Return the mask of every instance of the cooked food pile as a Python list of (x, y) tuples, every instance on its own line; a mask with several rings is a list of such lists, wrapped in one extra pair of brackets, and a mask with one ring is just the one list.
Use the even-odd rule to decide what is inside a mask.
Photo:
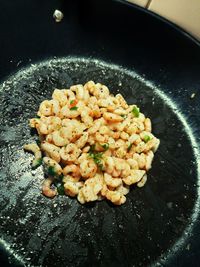
[(92, 201), (106, 199), (117, 205), (124, 204), (131, 185), (135, 184), (139, 187), (143, 187), (147, 180), (147, 172), (151, 167), (154, 154), (158, 147), (160, 141), (152, 133), (151, 120), (144, 115), (136, 105), (128, 105), (121, 94), (114, 95), (110, 93), (107, 86), (90, 81), (83, 85), (80, 84), (72, 86), (68, 89), (55, 89), (50, 100), (44, 100), (40, 105), (37, 115), (39, 117), (30, 119), (30, 126), (38, 131), (39, 138), (39, 142), (25, 145), (23, 149), (33, 152), (35, 156), (32, 165), (34, 169), (43, 163), (46, 176), (42, 186), (42, 193), (46, 196), (52, 198), (59, 194), (65, 194), (71, 197), (76, 197), (81, 204)]

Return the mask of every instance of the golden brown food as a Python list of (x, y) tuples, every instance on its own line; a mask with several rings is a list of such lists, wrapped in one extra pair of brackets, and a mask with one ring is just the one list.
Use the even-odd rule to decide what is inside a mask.
[(150, 169), (153, 160), (154, 154), (158, 147), (160, 142), (152, 133), (152, 129), (151, 120), (141, 113), (139, 109), (136, 105), (128, 105), (121, 94), (114, 95), (110, 94), (108, 87), (99, 83), (96, 84), (92, 81), (88, 81), (84, 86), (80, 84), (72, 86), (68, 89), (55, 89), (50, 100), (45, 100), (41, 103), (37, 114), (39, 118), (34, 118), (30, 119), (30, 127), (36, 128), (39, 136), (40, 145), (30, 144), (24, 146), (25, 150), (31, 151), (36, 155), (32, 167), (36, 167), (43, 162), (48, 178), (44, 180), (42, 187), (42, 193), (46, 196), (51, 198), (59, 194), (65, 194), (71, 197), (76, 197), (81, 204), (92, 201), (107, 199), (116, 205), (122, 205), (126, 200), (125, 196), (129, 191), (129, 187), (134, 184), (141, 188), (147, 182), (147, 176), (146, 172)]

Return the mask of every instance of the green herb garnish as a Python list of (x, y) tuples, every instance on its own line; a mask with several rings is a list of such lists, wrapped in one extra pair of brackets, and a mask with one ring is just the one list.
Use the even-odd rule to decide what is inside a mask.
[(61, 185), (60, 181), (59, 181), (55, 179), (53, 182), (53, 183), (56, 188)]
[(99, 163), (98, 166), (101, 171), (105, 170), (104, 169), (104, 167), (102, 163)]
[(104, 148), (104, 152), (105, 151), (109, 149), (109, 144), (107, 143), (102, 145), (100, 145)]
[(33, 160), (32, 167), (32, 169), (36, 169), (37, 168), (42, 164), (42, 160), (44, 159), (40, 158), (39, 159)]
[(58, 175), (54, 178), (56, 178), (57, 183), (62, 183), (64, 176), (63, 174), (59, 175)]
[(95, 145), (91, 145), (89, 150), (89, 154), (91, 154), (95, 152)]
[(64, 185), (62, 184), (58, 186), (57, 187), (57, 191), (59, 195), (64, 195), (65, 194)]
[(64, 175), (62, 174), (60, 175), (59, 176), (59, 180), (61, 180), (62, 181), (64, 177)]
[(132, 110), (132, 112), (135, 117), (139, 117), (140, 109), (136, 107), (135, 106)]
[(47, 171), (48, 173), (49, 174), (47, 175), (54, 176), (58, 173), (54, 170), (56, 169), (52, 166), (49, 166)]
[(130, 143), (127, 149), (128, 153), (131, 149), (133, 144), (131, 143)]
[(146, 134), (143, 138), (144, 142), (146, 143), (151, 140), (151, 137), (147, 135)]
[(97, 154), (94, 154), (93, 158), (95, 163), (98, 165), (101, 163), (101, 159), (102, 157)]
[(91, 154), (91, 156), (94, 160), (95, 161), (99, 161), (97, 160), (102, 159), (103, 153), (101, 152), (98, 152)]
[(77, 110), (79, 108), (75, 106), (73, 107), (71, 107), (70, 110)]
[(75, 100), (71, 100), (70, 103), (71, 104), (73, 104)]
[(103, 170), (103, 165), (101, 160), (102, 156), (102, 154), (100, 153), (96, 153), (95, 155), (94, 153), (93, 159), (95, 163), (96, 163), (100, 170)]
[(121, 117), (126, 118), (126, 115), (125, 114), (121, 114)]
[(64, 175), (62, 174), (60, 175), (55, 176), (55, 178), (54, 182), (53, 182), (55, 186), (57, 189), (57, 191), (59, 195), (63, 195), (65, 194), (63, 181)]
[(101, 170), (103, 170), (103, 165), (101, 160), (103, 155), (103, 154), (104, 153), (95, 151), (95, 145), (92, 145), (90, 148), (89, 152), (89, 156), (92, 158), (99, 168)]

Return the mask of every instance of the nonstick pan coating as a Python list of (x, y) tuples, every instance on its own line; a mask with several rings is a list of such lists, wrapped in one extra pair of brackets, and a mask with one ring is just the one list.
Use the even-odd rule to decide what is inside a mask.
[[(199, 84), (200, 49), (197, 43), (169, 25), (128, 4), (124, 4), (119, 1), (86, 1), (84, 7), (80, 1), (66, 2), (32, 1), (31, 4), (21, 0), (12, 4), (12, 9), (6, 1), (0, 2), (0, 9), (11, 13), (0, 13), (2, 39), (0, 46), (1, 55), (0, 76), (2, 81), (0, 95), (1, 102), (0, 111), (0, 142), (1, 146), (0, 199), (1, 266), (16, 266), (20, 265), (45, 266), (144, 266), (150, 265), (165, 266), (181, 266), (196, 265), (198, 261), (199, 212), (198, 201), (199, 157), (198, 139), (200, 109)], [(153, 120), (154, 134), (161, 139), (161, 144), (148, 177), (148, 181), (143, 189), (133, 188), (129, 194), (125, 206), (115, 207), (104, 201), (82, 206), (75, 200), (65, 196), (59, 196), (53, 200), (46, 199), (39, 193), (43, 175), (42, 167), (34, 171), (30, 170), (32, 156), (25, 153), (22, 148), (23, 144), (36, 139), (36, 135), (28, 128), (28, 119), (36, 113), (39, 103), (51, 95), (53, 88), (63, 88), (78, 83), (83, 83), (91, 79), (107, 84), (113, 93), (121, 92), (129, 103), (136, 102), (143, 112)], [(61, 7), (66, 17), (60, 25), (56, 25), (52, 18), (53, 9)], [(192, 92), (196, 94), (194, 99), (190, 98)], [(11, 263), (6, 262), (9, 256)], [(12, 22), (7, 18), (12, 16)]]

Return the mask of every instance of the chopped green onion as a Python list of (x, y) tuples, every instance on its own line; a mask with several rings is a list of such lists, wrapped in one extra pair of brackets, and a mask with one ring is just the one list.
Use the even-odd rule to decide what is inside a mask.
[(100, 158), (102, 158), (103, 154), (102, 152), (98, 152), (100, 153), (96, 153), (95, 156), (95, 157)]
[(103, 155), (103, 153), (101, 152), (96, 152), (95, 149), (95, 145), (92, 145), (90, 148), (89, 152), (89, 156), (92, 158), (99, 168), (101, 170), (103, 170), (103, 165), (101, 160)]
[(59, 195), (64, 195), (65, 193), (64, 186), (62, 183), (61, 185), (57, 187), (57, 191)]
[(132, 112), (135, 117), (139, 117), (140, 109), (136, 107), (134, 107), (132, 111)]
[(37, 168), (42, 164), (42, 160), (44, 159), (40, 158), (35, 160), (34, 160), (32, 165), (32, 169), (36, 169)]
[(133, 144), (131, 143), (130, 143), (127, 149), (128, 153), (131, 149)]
[(102, 158), (102, 153), (90, 153), (90, 157), (94, 159), (94, 162), (96, 160), (97, 161)]
[(60, 181), (56, 180), (54, 180), (53, 183), (56, 188), (61, 185)]
[(95, 157), (93, 158), (95, 163), (98, 165), (101, 163), (101, 160), (98, 158)]
[(48, 175), (53, 176), (55, 176), (57, 174), (54, 167), (53, 166), (49, 166), (48, 169)]
[(70, 110), (77, 110), (79, 108), (75, 106), (73, 107), (71, 107)]
[(125, 114), (121, 114), (121, 117), (126, 118), (126, 115)]
[(101, 145), (104, 149), (105, 151), (109, 149), (109, 144), (107, 143), (102, 145)]
[(151, 137), (147, 135), (146, 134), (143, 138), (144, 142), (146, 143), (151, 140)]
[(95, 152), (95, 145), (91, 145), (90, 147), (89, 154), (91, 154)]
[(71, 100), (70, 103), (71, 104), (73, 104), (75, 100)]
[(99, 168), (102, 172), (104, 168), (104, 167), (102, 163), (101, 163), (99, 164), (98, 165)]
[(62, 181), (64, 177), (64, 175), (62, 174), (56, 177), (56, 178), (58, 182), (62, 182)]
[(93, 157), (93, 159), (96, 164), (99, 168), (101, 170), (103, 170), (103, 165), (101, 159), (97, 157)]

